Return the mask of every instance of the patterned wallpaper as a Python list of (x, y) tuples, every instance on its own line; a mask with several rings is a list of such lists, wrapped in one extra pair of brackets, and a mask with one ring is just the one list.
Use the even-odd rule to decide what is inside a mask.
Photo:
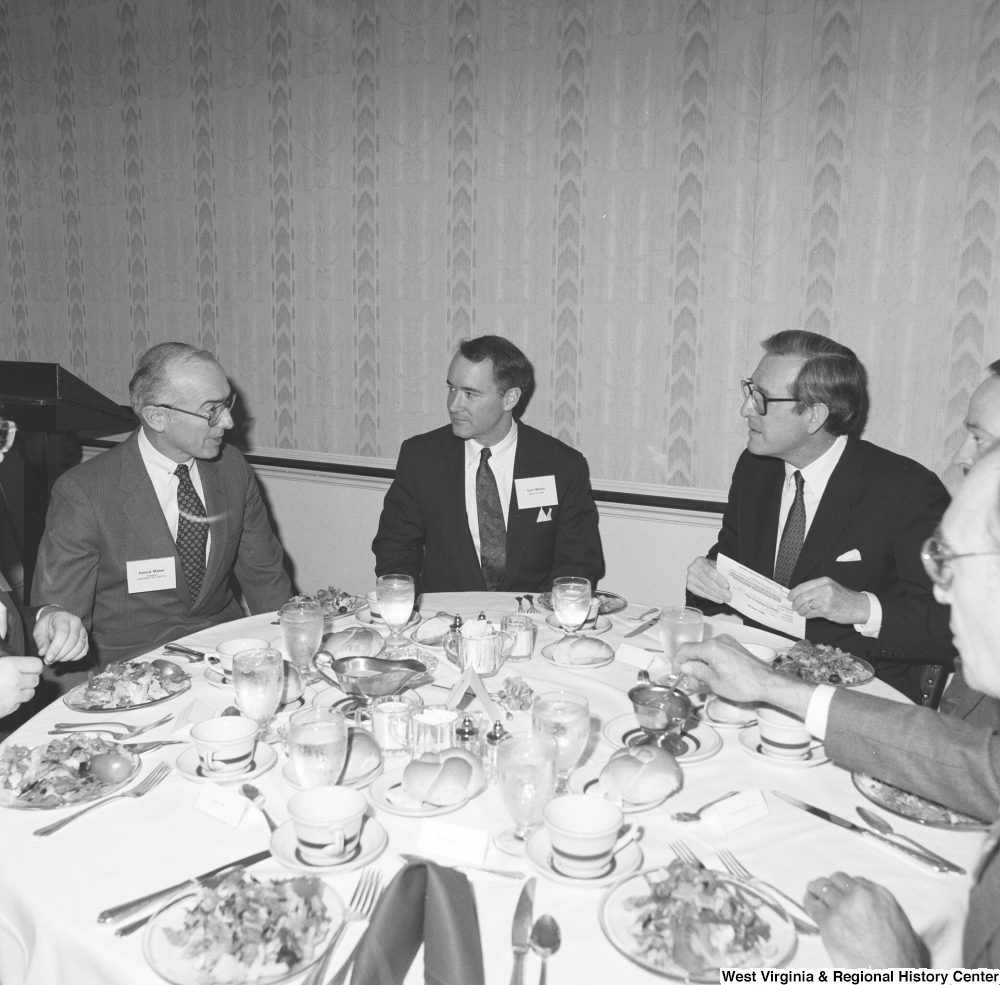
[(724, 490), (744, 440), (738, 382), (757, 362), (760, 337), (793, 326), (828, 333), (856, 349), (870, 370), (874, 399), (868, 437), (944, 471), (969, 397), (987, 362), (1000, 356), (995, 265), (1000, 211), (1000, 0), (40, 0), (0, 0), (0, 357), (56, 361), (123, 403), (136, 357), (151, 343), (180, 338), (215, 351), (242, 392), (254, 449), (304, 457), (393, 462), (402, 438), (444, 423), (444, 370), (458, 338), (492, 331), (509, 336), (533, 358), (540, 386), (525, 419), (584, 450), (599, 486)]

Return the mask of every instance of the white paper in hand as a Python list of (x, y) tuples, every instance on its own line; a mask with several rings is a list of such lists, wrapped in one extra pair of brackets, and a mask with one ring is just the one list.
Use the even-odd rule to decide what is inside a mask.
[(800, 639), (805, 638), (805, 617), (798, 615), (788, 599), (788, 588), (719, 553), (716, 564), (717, 570), (728, 581), (732, 595), (728, 604), (742, 614), (758, 622)]

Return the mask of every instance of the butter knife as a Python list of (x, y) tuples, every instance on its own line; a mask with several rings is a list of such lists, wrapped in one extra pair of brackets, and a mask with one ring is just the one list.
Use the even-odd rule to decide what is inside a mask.
[(640, 634), (655, 625), (656, 625), (659, 619), (659, 614), (653, 618), (643, 623), (633, 630), (625, 634), (626, 639), (631, 638)]
[(775, 790), (774, 795), (795, 807), (829, 822), (847, 829), (866, 837), (880, 841), (940, 872), (950, 872), (964, 875), (966, 870), (949, 861), (938, 856), (932, 857), (922, 852), (899, 843), (886, 836), (872, 830), (864, 828), (825, 810), (806, 803), (788, 795)]
[(526, 881), (517, 904), (513, 920), (511, 933), (514, 962), (510, 981), (510, 985), (523, 985), (523, 964), (524, 958), (530, 946), (530, 935), (533, 919), (533, 902), (536, 880), (533, 876)]

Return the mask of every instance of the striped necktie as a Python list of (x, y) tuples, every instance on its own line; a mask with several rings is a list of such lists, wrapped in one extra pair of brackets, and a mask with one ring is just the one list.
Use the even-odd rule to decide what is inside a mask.
[(796, 484), (795, 497), (786, 520), (774, 569), (773, 580), (784, 586), (788, 587), (804, 542), (806, 521), (804, 501), (804, 479), (800, 471), (796, 471), (792, 474)]
[(495, 592), (503, 582), (506, 572), (506, 533), (505, 522), (496, 479), (488, 463), (491, 453), (490, 448), (483, 448), (476, 478), (477, 509), (479, 525), (481, 566), (487, 589)]
[(176, 544), (192, 603), (196, 601), (201, 589), (206, 567), (206, 547), (208, 535), (207, 512), (193, 485), (187, 465), (178, 465), (175, 471), (178, 481), (177, 502), (179, 511)]

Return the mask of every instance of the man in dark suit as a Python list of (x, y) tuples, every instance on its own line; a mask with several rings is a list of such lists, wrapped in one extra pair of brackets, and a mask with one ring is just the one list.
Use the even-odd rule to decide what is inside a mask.
[(403, 441), (394, 480), (386, 495), (373, 550), (376, 557), (376, 575), (397, 573), (413, 575), (421, 592), (548, 590), (557, 576), (586, 576), (594, 587), (604, 573), (604, 561), (586, 460), (577, 450), (515, 419), (515, 410), (529, 400), (534, 387), (533, 368), (523, 353), (507, 340), (494, 335), (463, 341), (448, 370), (448, 408), (451, 425)]
[(729, 583), (714, 567), (719, 552), (789, 587), (788, 599), (806, 621), (806, 636), (811, 642), (834, 645), (872, 662), (879, 676), (914, 700), (921, 701), (921, 664), (950, 664), (954, 656), (945, 608), (936, 602), (919, 559), (919, 546), (935, 527), (949, 501), (940, 479), (920, 464), (859, 439), (868, 404), (865, 370), (851, 350), (821, 335), (789, 330), (764, 341), (765, 355), (749, 380), (743, 382), (745, 400), (740, 412), (748, 422), (749, 442), (735, 469), (718, 544), (688, 567), (687, 587), (695, 605), (730, 601)]
[[(729, 700), (772, 704), (804, 719), (811, 734), (824, 741), (828, 755), (844, 768), (866, 772), (892, 784), (994, 824), (973, 879), (963, 943), (964, 967), (1000, 968), (1000, 733), (952, 716), (839, 688), (812, 685), (775, 671), (751, 656), (729, 637), (683, 647), (681, 669)], [(1000, 445), (994, 445), (972, 469), (943, 518), (939, 534), (929, 537), (921, 553), (936, 596), (951, 607), (950, 621), (969, 686), (995, 700), (1000, 697)], [(818, 924), (830, 956), (837, 965), (848, 967), (903, 967), (926, 964), (928, 954), (890, 892), (868, 880), (836, 871), (831, 877), (816, 880), (808, 885), (804, 906)]]
[(124, 442), (61, 475), (54, 487), (34, 577), (32, 599), (40, 603), (58, 599), (88, 624), (99, 665), (126, 659), (213, 624), (243, 617), (231, 585), (234, 575), (252, 614), (274, 610), (288, 600), (292, 589), (283, 565), (283, 552), (271, 528), (255, 477), (239, 450), (223, 444), (224, 432), (234, 425), (230, 413), (235, 398), (223, 369), (209, 353), (178, 342), (156, 345), (142, 357), (130, 385), (132, 404), (143, 425)]

